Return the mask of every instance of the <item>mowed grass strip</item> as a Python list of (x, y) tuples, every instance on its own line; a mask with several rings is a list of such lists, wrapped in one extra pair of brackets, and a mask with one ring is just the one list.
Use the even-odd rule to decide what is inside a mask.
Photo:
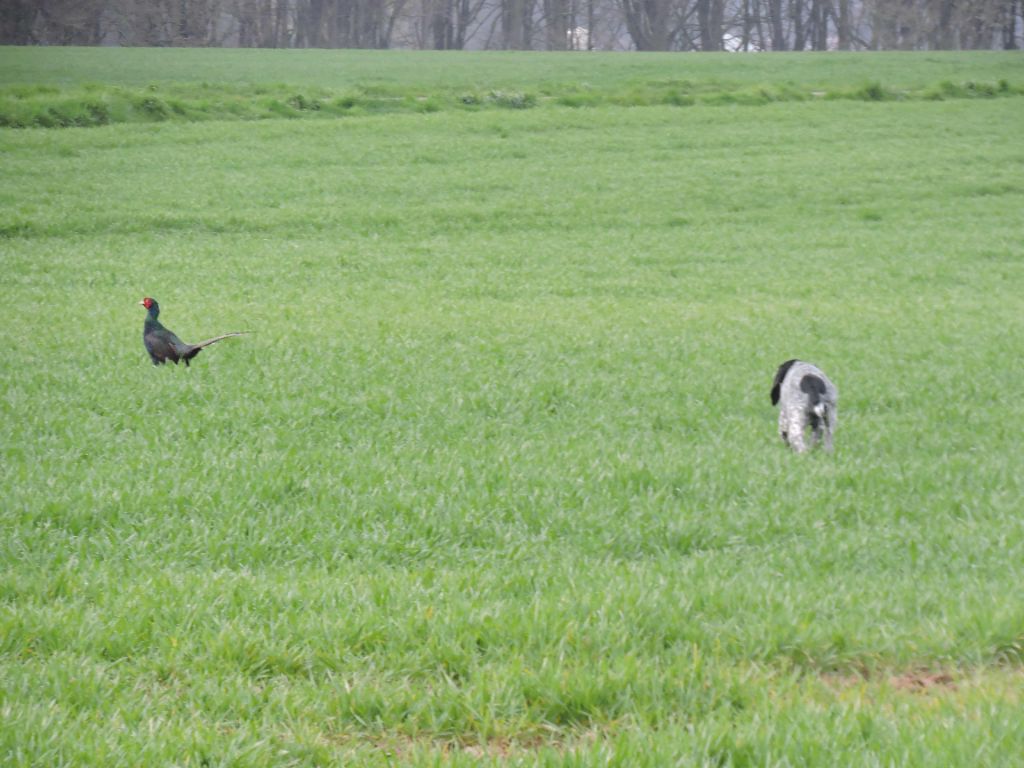
[(612, 89), (638, 83), (688, 79), (697, 82), (757, 86), (769, 83), (792, 83), (800, 86), (850, 88), (877, 81), (899, 89), (918, 90), (940, 81), (1019, 82), (1024, 65), (1014, 51), (970, 51), (831, 53), (714, 54), (577, 52), (467, 51), (293, 50), (0, 46), (0, 82), (5, 85), (50, 86), (104, 84), (137, 87), (159, 84), (205, 83), (272, 88), (280, 84), (342, 89), (370, 86), (401, 92), (495, 88), (505, 90), (550, 88), (573, 83), (589, 83), (600, 89)]
[[(1022, 232), (1018, 98), (981, 102), (797, 103), (758, 107), (495, 111), (373, 116), (358, 121), (173, 124), (3, 132), (0, 425), (3, 538), (0, 542), (0, 754), (13, 765), (62, 764), (486, 764), (947, 764), (1010, 763), (1020, 754), (1021, 534), (1019, 513)], [(798, 354), (822, 365), (841, 389), (836, 454), (793, 457), (781, 447), (767, 393), (776, 364)], [(231, 330), (255, 331), (202, 352), (190, 369), (150, 366), (141, 343), (141, 295), (157, 296), (167, 325), (188, 341)]]

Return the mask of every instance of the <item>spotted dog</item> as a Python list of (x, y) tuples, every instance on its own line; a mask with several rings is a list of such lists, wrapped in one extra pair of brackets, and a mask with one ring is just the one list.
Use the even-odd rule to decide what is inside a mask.
[(780, 405), (779, 432), (784, 442), (799, 453), (805, 451), (804, 431), (807, 426), (811, 427), (810, 447), (821, 440), (825, 449), (831, 451), (833, 447), (833, 433), (837, 420), (837, 389), (820, 369), (808, 362), (792, 359), (783, 363), (777, 370), (771, 391), (771, 405)]

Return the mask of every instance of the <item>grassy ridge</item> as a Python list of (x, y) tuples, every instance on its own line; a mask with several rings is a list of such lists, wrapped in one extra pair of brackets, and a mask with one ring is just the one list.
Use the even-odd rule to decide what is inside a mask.
[[(61, 764), (435, 764), (664, 765), (681, 760), (701, 764), (1012, 764), (1024, 747), (1019, 715), (1024, 537), (1018, 512), (1022, 365), (1021, 99), (966, 102), (813, 102), (719, 109), (494, 110), (375, 115), (352, 121), (113, 125), (90, 131), (4, 131), (0, 298), (0, 449), (0, 698), (0, 755), (12, 765)], [(793, 458), (780, 447), (766, 392), (776, 363), (795, 354), (821, 362), (842, 392), (836, 455)], [(233, 328), (257, 332), (203, 352), (191, 369), (153, 369), (140, 344), (142, 294), (158, 296), (168, 325), (188, 340)]]
[(88, 127), (115, 123), (290, 118), (329, 118), (403, 112), (427, 113), (450, 109), (473, 111), (490, 108), (527, 109), (546, 104), (571, 107), (628, 106), (758, 105), (823, 98), (862, 101), (976, 99), (1021, 95), (1024, 90), (1004, 79), (994, 83), (944, 81), (920, 91), (896, 91), (873, 82), (850, 89), (806, 92), (789, 85), (731, 89), (718, 83), (700, 85), (689, 81), (669, 81), (632, 86), (620, 91), (601, 92), (589, 86), (565, 85), (561, 90), (472, 92), (403, 95), (381, 88), (364, 88), (341, 94), (323, 89), (311, 90), (285, 86), (244, 88), (207, 85), (163, 88), (153, 86), (137, 90), (93, 85), (63, 90), (51, 86), (33, 87), (18, 86), (0, 91), (0, 127)]
[[(869, 60), (858, 54), (695, 57), (691, 56), (547, 55), (529, 56), (495, 53), (465, 53), (442, 56), (428, 52), (318, 51), (298, 58), (285, 51), (267, 52), (259, 59), (244, 51), (154, 52), (149, 57), (132, 50), (69, 49), (42, 59), (51, 69), (43, 69), (31, 49), (0, 49), (0, 64), (7, 64), (0, 82), (0, 127), (58, 127), (104, 125), (109, 123), (348, 116), (381, 113), (502, 108), (522, 109), (545, 105), (577, 107), (724, 104), (752, 105), (813, 99), (894, 100), (984, 98), (1024, 94), (1024, 72), (1019, 58), (995, 53), (947, 54), (915, 58), (887, 53)], [(122, 74), (96, 82), (88, 78), (117, 62)], [(37, 79), (25, 83), (25, 70)]]

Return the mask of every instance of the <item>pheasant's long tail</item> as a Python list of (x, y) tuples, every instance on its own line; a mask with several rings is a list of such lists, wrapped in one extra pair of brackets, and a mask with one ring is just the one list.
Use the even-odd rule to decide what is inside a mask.
[(231, 337), (243, 335), (250, 332), (230, 332), (205, 340), (193, 345), (197, 350), (197, 351), (213, 344), (221, 340)]
[(250, 332), (233, 332), (217, 336), (189, 346), (187, 350), (181, 357), (188, 366), (190, 360), (196, 356), (202, 349), (219, 341), (230, 337), (243, 335)]

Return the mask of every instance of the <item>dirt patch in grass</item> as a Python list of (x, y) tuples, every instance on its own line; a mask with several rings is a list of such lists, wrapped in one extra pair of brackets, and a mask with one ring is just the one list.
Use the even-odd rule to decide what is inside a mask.
[(937, 689), (950, 690), (957, 688), (953, 675), (947, 672), (912, 671), (896, 675), (890, 676), (887, 682), (894, 689), (913, 692), (926, 692)]
[[(394, 732), (373, 735), (356, 731), (346, 732), (327, 732), (318, 734), (316, 740), (319, 744), (350, 749), (366, 749), (396, 760), (405, 760), (417, 754), (429, 753), (437, 756), (450, 757), (462, 756), (478, 759), (505, 759), (533, 755), (543, 751), (568, 754), (591, 745), (603, 737), (596, 729), (583, 732), (540, 734), (535, 732), (486, 738), (470, 736), (441, 736), (429, 734), (411, 735)], [(289, 734), (283, 734), (280, 740), (288, 742), (295, 740)]]
[(958, 679), (963, 680), (964, 674), (960, 672), (920, 668), (903, 671), (886, 670), (882, 671), (860, 670), (842, 673), (831, 672), (822, 674), (821, 678), (831, 689), (842, 690), (866, 684), (883, 685), (895, 690), (916, 693), (923, 693), (940, 690), (955, 690), (958, 685)]
[(1017, 685), (1024, 677), (1024, 668), (1002, 665), (996, 665), (990, 667), (974, 668), (940, 669), (921, 667), (903, 670), (859, 670), (841, 673), (837, 672), (823, 673), (820, 677), (829, 688), (838, 691), (864, 685), (883, 687), (897, 691), (919, 694), (950, 692), (989, 685), (993, 682), (1001, 681)]

